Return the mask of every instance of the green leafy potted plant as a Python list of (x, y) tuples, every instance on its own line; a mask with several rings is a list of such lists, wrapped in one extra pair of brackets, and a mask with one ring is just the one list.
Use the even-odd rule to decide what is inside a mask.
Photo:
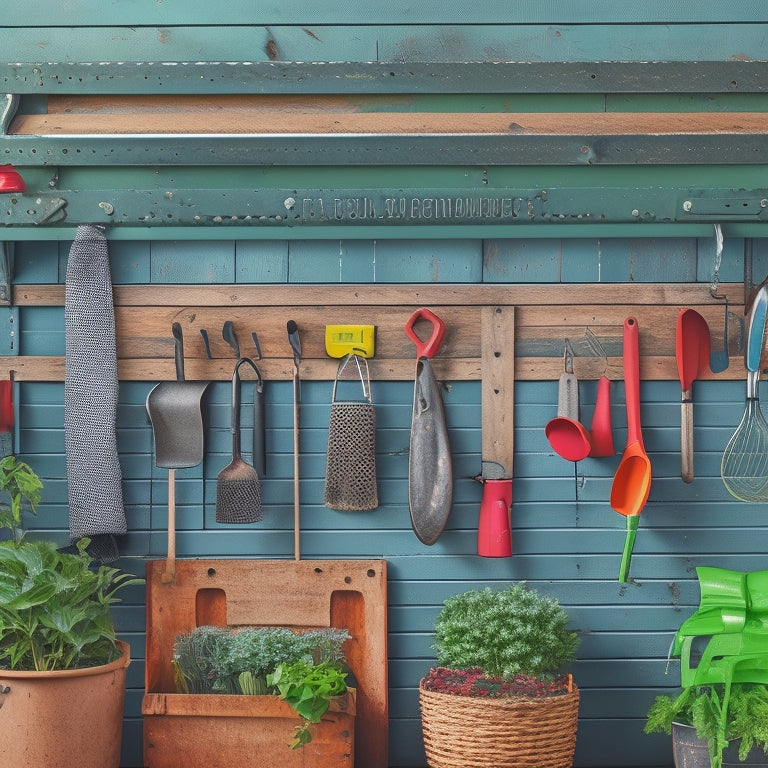
[[(343, 761), (335, 762), (339, 755), (351, 765), (354, 704), (354, 690), (346, 688), (347, 671), (341, 646), (351, 637), (345, 629), (328, 628), (298, 633), (284, 627), (252, 627), (228, 628), (201, 626), (176, 638), (173, 662), (178, 689), (181, 694), (214, 695), (223, 708), (232, 706), (232, 698), (249, 698), (257, 702), (281, 699), (292, 709), (292, 714), (268, 724), (262, 719), (260, 728), (249, 728), (249, 739), (278, 735), (281, 753), (274, 758), (286, 766), (284, 751), (287, 744), (296, 749), (315, 741), (315, 731), (319, 732), (319, 741), (326, 743), (313, 746), (312, 755), (297, 758), (298, 764), (319, 765), (344, 765)], [(325, 745), (337, 735), (333, 750), (337, 757), (325, 759)], [(266, 754), (264, 745), (260, 743), (257, 749), (262, 755)]]
[(0, 490), (9, 495), (9, 502), (0, 505), (0, 527), (9, 533), (0, 543), (0, 702), (0, 758), (4, 764), (41, 768), (72, 766), (102, 768), (119, 765), (125, 688), (125, 671), (130, 661), (128, 645), (117, 640), (109, 611), (119, 589), (142, 581), (111, 567), (96, 566), (86, 551), (88, 540), (79, 541), (76, 554), (60, 552), (52, 542), (30, 538), (22, 530), (22, 513), (26, 507), (34, 515), (41, 498), (42, 482), (29, 465), (10, 456), (0, 460)]
[(732, 683), (726, 717), (725, 739), (719, 737), (725, 686), (718, 684), (686, 687), (678, 696), (657, 696), (649, 710), (644, 732), (672, 734), (675, 765), (693, 768), (719, 768), (724, 765), (768, 765), (768, 686), (761, 683)]
[(565, 669), (574, 659), (579, 637), (567, 628), (568, 617), (560, 604), (519, 582), (503, 590), (473, 590), (447, 598), (436, 620), (434, 645), (438, 665), (419, 683), (423, 736), (428, 765), (432, 768), (451, 768), (462, 765), (512, 765), (535, 768), (568, 768), (572, 763), (576, 740), (579, 692)]

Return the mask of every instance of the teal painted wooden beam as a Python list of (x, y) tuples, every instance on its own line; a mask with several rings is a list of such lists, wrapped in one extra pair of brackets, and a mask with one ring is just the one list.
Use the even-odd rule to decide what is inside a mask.
[(539, 226), (632, 225), (638, 232), (650, 224), (694, 224), (729, 223), (765, 225), (768, 221), (768, 187), (759, 189), (571, 187), (519, 189), (469, 185), (465, 187), (383, 188), (267, 188), (187, 189), (181, 188), (73, 190), (4, 195), (4, 204), (0, 208), (0, 227), (13, 234), (18, 228), (99, 223), (122, 229), (152, 227), (159, 231), (169, 227), (213, 228), (221, 232), (234, 228), (302, 231), (308, 228), (337, 230), (352, 227), (373, 232), (398, 228), (443, 227), (459, 232), (468, 226), (483, 225), (492, 231), (500, 227), (530, 228)]
[(52, 4), (47, 0), (27, 0), (22, 4), (11, 4), (3, 13), (3, 24), (10, 27), (69, 26), (73, 21), (71, 13), (75, 10), (80, 24), (119, 26), (166, 25), (188, 25), (191, 14), (196, 24), (214, 25), (337, 24), (420, 24), (453, 23), (457, 24), (506, 23), (526, 24), (541, 23), (570, 23), (583, 24), (606, 23), (628, 24), (655, 23), (722, 23), (765, 20), (763, 0), (733, 0), (727, 3), (702, 2), (698, 0), (646, 0), (642, 4), (622, 3), (611, 0), (592, 0), (588, 3), (558, 0), (519, 0), (513, 4), (505, 0), (487, 0), (481, 4), (468, 4), (462, 0), (444, 0), (437, 11), (433, 3), (414, 4), (409, 0), (390, 0), (386, 4), (366, 3), (348, 4), (330, 0), (317, 0), (308, 4), (294, 4), (271, 0), (264, 0), (255, 7), (252, 0), (231, 0), (225, 5), (198, 2), (192, 4), (150, 3), (126, 3), (119, 0), (79, 0), (74, 4)]
[(399, 62), (192, 61), (0, 62), (0, 89), (19, 94), (219, 94), (417, 94), (434, 93), (465, 94), (523, 93), (532, 94), (593, 93), (768, 93), (768, 61), (596, 61), (574, 62), (544, 61), (456, 62), (449, 66), (442, 62)]
[(0, 163), (12, 162), (21, 166), (237, 166), (446, 166), (504, 166), (689, 165), (768, 164), (768, 138), (763, 131), (694, 132), (687, 133), (574, 135), (549, 133), (529, 134), (514, 133), (398, 134), (217, 134), (45, 135), (7, 135), (0, 141)]
[[(309, 226), (298, 228), (223, 226), (194, 227), (172, 226), (108, 227), (107, 235), (110, 240), (129, 241), (291, 241), (415, 240), (452, 240), (457, 238), (554, 240), (677, 238), (711, 238), (713, 224), (709, 223), (689, 224), (636, 224), (571, 224), (499, 225), (491, 226), (480, 224), (456, 226), (449, 225), (421, 226), (370, 226), (348, 225), (335, 227)], [(18, 242), (71, 241), (75, 237), (76, 225), (8, 228), (5, 236)], [(749, 223), (737, 222), (724, 225), (722, 230), (728, 238), (764, 238), (768, 233), (765, 223)]]

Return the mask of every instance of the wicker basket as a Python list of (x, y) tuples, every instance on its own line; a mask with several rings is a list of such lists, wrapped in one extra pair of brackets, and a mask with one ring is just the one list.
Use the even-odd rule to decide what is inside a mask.
[(496, 699), (460, 696), (426, 690), (420, 685), (420, 700), (423, 736), (427, 762), (430, 768), (568, 768), (572, 766), (576, 741), (579, 695), (578, 687), (570, 681), (568, 694), (538, 698), (500, 698)]

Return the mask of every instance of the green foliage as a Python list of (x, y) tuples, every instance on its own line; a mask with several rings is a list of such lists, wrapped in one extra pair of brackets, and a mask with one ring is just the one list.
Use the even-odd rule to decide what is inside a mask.
[(495, 591), (490, 588), (469, 591), (447, 599), (436, 621), (434, 646), (440, 666), (458, 669), (481, 668), (486, 675), (508, 678), (521, 674), (542, 678), (550, 677), (573, 661), (578, 642), (577, 634), (567, 630), (567, 615), (558, 602), (520, 584), (515, 584), (502, 591)]
[(750, 683), (734, 683), (731, 687), (730, 697), (725, 713), (723, 709), (724, 688), (722, 684), (690, 687), (683, 690), (677, 697), (663, 696), (656, 697), (648, 712), (645, 733), (671, 733), (673, 721), (693, 725), (699, 738), (707, 741), (712, 768), (719, 768), (722, 764), (722, 752), (732, 739), (741, 739), (739, 747), (739, 759), (744, 760), (753, 746), (758, 745), (768, 752), (768, 687), (762, 684)]
[(118, 601), (116, 593), (120, 588), (143, 581), (109, 566), (92, 567), (93, 560), (86, 551), (89, 539), (78, 541), (76, 554), (60, 553), (52, 542), (30, 540), (21, 533), (21, 510), (26, 504), (34, 514), (41, 497), (42, 483), (28, 465), (9, 455), (0, 462), (0, 489), (9, 492), (11, 505), (3, 505), (0, 515), (0, 526), (11, 529), (11, 538), (0, 543), (0, 668), (16, 670), (54, 670), (89, 667), (108, 663), (119, 657), (109, 606)]
[(283, 663), (278, 665), (274, 673), (267, 676), (268, 686), (277, 688), (278, 693), (305, 721), (302, 725), (297, 727), (294, 742), (290, 745), (295, 749), (304, 746), (312, 740), (310, 724), (319, 722), (329, 707), (331, 699), (346, 692), (347, 688), (345, 680), (346, 674), (339, 661), (325, 661), (315, 664), (305, 658), (290, 664)]
[(346, 630), (330, 628), (298, 634), (282, 627), (239, 628), (235, 629), (201, 626), (189, 633), (176, 638), (174, 650), (174, 665), (178, 675), (184, 682), (177, 686), (182, 692), (239, 694), (249, 692), (242, 689), (244, 680), (247, 687), (264, 692), (267, 687), (266, 678), (282, 663), (291, 663), (303, 659), (319, 664), (324, 661), (343, 661), (342, 645), (350, 636)]
[(342, 649), (343, 643), (351, 637), (346, 630), (333, 628), (314, 630), (299, 634), (282, 627), (239, 628), (235, 629), (202, 626), (176, 638), (173, 661), (178, 690), (183, 693), (219, 693), (252, 695), (277, 694), (287, 701), (305, 721), (298, 729), (291, 748), (300, 748), (311, 741), (310, 723), (317, 723), (329, 707), (331, 698), (346, 692), (346, 671)]
[(34, 515), (42, 495), (42, 482), (38, 476), (27, 463), (18, 461), (15, 456), (6, 456), (0, 462), (0, 491), (6, 491), (10, 497), (10, 504), (4, 503), (0, 505), (0, 529), (5, 528), (11, 531), (13, 541), (19, 544), (23, 536), (21, 529), (22, 511), (23, 505), (27, 504)]

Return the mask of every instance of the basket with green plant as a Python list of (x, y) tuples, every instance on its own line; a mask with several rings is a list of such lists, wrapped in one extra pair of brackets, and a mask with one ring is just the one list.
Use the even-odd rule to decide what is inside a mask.
[(567, 628), (568, 616), (558, 602), (519, 582), (501, 590), (473, 590), (447, 598), (436, 620), (434, 646), (438, 664), (421, 680), (419, 689), (424, 741), (428, 764), (433, 768), (455, 768), (460, 765), (487, 766), (509, 765), (554, 768), (571, 766), (575, 744), (579, 691), (565, 670), (574, 659), (579, 636)]

